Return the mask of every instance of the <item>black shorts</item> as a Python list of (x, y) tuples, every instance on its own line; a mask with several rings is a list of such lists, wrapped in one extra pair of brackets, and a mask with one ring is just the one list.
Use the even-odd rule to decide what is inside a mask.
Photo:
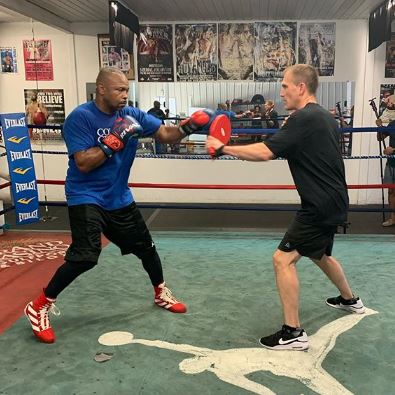
[(68, 207), (71, 232), (72, 236), (72, 243), (66, 253), (65, 259), (69, 261), (80, 262), (97, 262), (101, 251), (101, 238), (102, 234), (121, 249), (122, 255), (132, 253), (138, 256), (148, 249), (154, 246), (150, 233), (140, 212), (134, 202), (126, 207), (120, 209), (108, 211), (96, 205), (91, 204), (71, 206)]
[(321, 259), (323, 255), (331, 256), (334, 239), (334, 236), (337, 230), (337, 226), (321, 227), (310, 224), (307, 224), (294, 220), (284, 236), (278, 247), (279, 250), (286, 252), (290, 252), (296, 250), (300, 255), (315, 259)]
[(387, 161), (384, 172), (383, 183), (387, 184), (391, 184), (395, 183), (395, 167), (391, 167)]

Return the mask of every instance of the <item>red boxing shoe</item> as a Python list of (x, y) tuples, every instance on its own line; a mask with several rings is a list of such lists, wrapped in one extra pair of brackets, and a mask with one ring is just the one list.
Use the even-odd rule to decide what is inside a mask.
[[(55, 334), (50, 324), (48, 315), (49, 311), (55, 307), (54, 303), (55, 301), (54, 299), (50, 299), (45, 296), (44, 291), (33, 301), (29, 302), (25, 308), (24, 312), (32, 327), (34, 335), (42, 342), (47, 343), (55, 343)], [(59, 316), (59, 311), (54, 313)]]
[(156, 305), (174, 313), (185, 313), (187, 310), (186, 306), (181, 302), (178, 301), (172, 294), (170, 290), (166, 286), (165, 282), (164, 282), (156, 287), (154, 287), (155, 291), (155, 297), (154, 302)]

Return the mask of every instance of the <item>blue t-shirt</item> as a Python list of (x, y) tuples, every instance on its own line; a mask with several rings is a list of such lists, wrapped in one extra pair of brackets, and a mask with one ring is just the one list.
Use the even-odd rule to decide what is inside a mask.
[(119, 209), (135, 201), (128, 186), (128, 181), (131, 167), (135, 157), (138, 143), (137, 139), (130, 139), (124, 149), (116, 153), (97, 168), (87, 173), (82, 173), (76, 165), (73, 155), (77, 152), (86, 150), (99, 145), (99, 140), (108, 134), (116, 118), (129, 115), (135, 118), (143, 128), (145, 137), (152, 136), (162, 124), (160, 120), (133, 107), (126, 107), (113, 114), (104, 113), (98, 109), (94, 101), (90, 101), (77, 107), (66, 119), (63, 130), (63, 135), (68, 150), (69, 160), (65, 188), (67, 202), (69, 206), (83, 204), (96, 204), (107, 210)]
[(232, 119), (236, 119), (236, 113), (232, 111), (222, 110), (218, 109), (215, 111), (215, 115), (219, 115), (223, 114), (227, 116), (228, 118), (232, 120)]

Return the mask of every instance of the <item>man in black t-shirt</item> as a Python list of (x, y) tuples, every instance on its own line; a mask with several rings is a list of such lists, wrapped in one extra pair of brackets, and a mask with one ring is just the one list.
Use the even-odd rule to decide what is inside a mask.
[(147, 113), (156, 117), (157, 118), (162, 120), (162, 124), (164, 124), (164, 120), (166, 117), (165, 113), (163, 111), (160, 107), (160, 102), (158, 101), (154, 101), (153, 104), (153, 108), (149, 109), (147, 112)]
[(274, 106), (275, 106), (274, 102), (271, 100), (267, 100), (264, 106), (264, 110), (263, 119), (265, 119), (266, 123), (266, 127), (270, 129), (277, 129), (279, 128), (278, 115), (277, 111), (274, 110)]
[[(387, 161), (384, 172), (383, 183), (386, 184), (395, 184), (395, 158), (388, 158)], [(395, 133), (387, 133), (379, 132), (377, 135), (378, 140), (385, 140), (385, 138), (389, 136), (389, 144), (383, 151), (383, 155), (395, 155)], [(389, 207), (395, 210), (395, 188), (388, 188), (388, 199)], [(391, 212), (390, 218), (382, 223), (383, 227), (395, 226), (395, 212)], [(384, 124), (380, 118), (376, 120), (376, 125), (380, 127)], [(395, 119), (388, 124), (388, 128), (395, 128)]]
[(293, 112), (279, 131), (263, 143), (259, 143), (241, 146), (225, 146), (218, 140), (208, 136), (206, 145), (208, 150), (214, 149), (217, 156), (224, 154), (232, 155), (244, 160), (255, 161), (266, 161), (279, 157), (287, 159), (296, 187), (301, 198), (301, 207), (274, 254), (273, 259), (277, 285), (284, 312), (284, 324), (281, 330), (272, 335), (260, 339), (261, 345), (271, 349), (283, 349), (304, 350), (308, 348), (308, 338), (299, 321), (299, 286), (296, 268), (296, 264), (302, 255), (308, 257), (323, 271), (339, 290), (340, 296), (327, 299), (326, 302), (329, 306), (357, 313), (364, 313), (365, 309), (361, 300), (353, 295), (340, 263), (331, 255), (334, 237), (338, 225), (343, 224), (347, 217), (348, 197), (343, 160), (339, 149), (337, 124), (329, 112), (318, 106), (315, 95), (318, 85), (318, 74), (312, 66), (302, 64), (289, 67), (285, 71), (280, 94), (286, 109)]
[[(157, 118), (162, 120), (162, 124), (164, 125), (165, 124), (164, 120), (166, 117), (166, 115), (160, 107), (160, 102), (156, 100), (153, 103), (153, 108), (150, 109), (146, 112), (151, 115), (152, 115)], [(160, 154), (166, 153), (167, 151), (167, 145), (159, 142), (160, 141), (155, 141), (155, 153)]]

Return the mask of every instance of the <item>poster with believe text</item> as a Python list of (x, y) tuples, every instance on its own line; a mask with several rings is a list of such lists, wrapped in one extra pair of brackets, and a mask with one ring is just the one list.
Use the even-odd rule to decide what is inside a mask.
[(24, 89), (25, 111), (28, 125), (40, 124), (37, 121), (40, 117), (42, 113), (42, 124), (47, 125), (59, 125), (64, 123), (65, 117), (65, 113), (64, 94), (63, 89)]

